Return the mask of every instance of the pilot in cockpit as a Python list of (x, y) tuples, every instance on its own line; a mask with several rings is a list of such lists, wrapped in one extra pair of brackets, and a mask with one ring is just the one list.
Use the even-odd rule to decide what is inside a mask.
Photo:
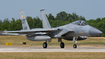
[(79, 25), (82, 26), (88, 25), (85, 21), (81, 20), (73, 22), (73, 24)]

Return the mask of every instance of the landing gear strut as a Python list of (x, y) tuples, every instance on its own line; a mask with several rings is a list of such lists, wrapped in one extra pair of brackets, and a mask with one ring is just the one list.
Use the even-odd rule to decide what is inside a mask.
[(62, 38), (58, 38), (58, 42), (61, 42), (60, 45), (61, 48), (64, 48), (65, 46), (65, 45), (62, 41)]
[(45, 41), (43, 44), (43, 48), (47, 48), (47, 43)]
[(77, 48), (77, 45), (76, 45), (78, 37), (73, 37), (73, 44), (74, 42), (73, 48)]
[(63, 42), (61, 42), (60, 45), (61, 48), (65, 48), (63, 47), (65, 46)]

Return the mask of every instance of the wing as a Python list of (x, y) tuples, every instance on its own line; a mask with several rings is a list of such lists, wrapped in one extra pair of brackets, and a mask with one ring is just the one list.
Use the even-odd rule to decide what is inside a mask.
[(38, 29), (26, 30), (14, 31), (3, 31), (5, 32), (1, 34), (14, 35), (27, 35), (30, 34), (28, 35), (32, 34), (30, 35), (35, 34), (48, 34), (50, 32), (61, 31), (63, 29), (56, 29), (52, 28), (54, 29)]
[[(53, 31), (58, 31), (59, 29), (33, 29), (31, 30), (26, 30), (14, 31), (5, 31), (3, 32), (7, 32), (20, 33), (25, 33), (36, 32), (40, 32)], [(60, 30), (61, 30), (62, 29), (60, 29)]]
[(75, 32), (69, 29), (63, 29), (53, 28), (51, 29), (37, 29), (27, 30), (13, 31), (3, 31), (5, 32), (1, 34), (12, 35), (29, 35), (27, 36), (34, 35), (43, 35), (48, 34), (46, 35), (50, 34), (54, 37), (58, 38), (63, 36), (70, 32)]
[(59, 33), (54, 36), (58, 38), (61, 37), (62, 37), (71, 32), (75, 32), (73, 30), (67, 29), (63, 28), (65, 29), (63, 29), (59, 32), (57, 32)]

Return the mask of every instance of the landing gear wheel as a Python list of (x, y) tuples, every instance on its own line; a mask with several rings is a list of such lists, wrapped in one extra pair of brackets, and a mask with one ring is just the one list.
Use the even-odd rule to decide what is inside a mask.
[(65, 48), (63, 47), (65, 46), (63, 42), (61, 42), (60, 45), (61, 48)]
[(47, 48), (47, 43), (45, 41), (43, 44), (43, 48)]
[(77, 48), (77, 45), (75, 44), (74, 43), (73, 48)]

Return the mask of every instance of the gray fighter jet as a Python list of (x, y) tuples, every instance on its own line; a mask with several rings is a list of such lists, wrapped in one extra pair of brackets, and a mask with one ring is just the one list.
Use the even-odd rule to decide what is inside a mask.
[(73, 48), (77, 48), (76, 42), (78, 41), (76, 40), (83, 40), (87, 38), (88, 37), (96, 37), (101, 35), (102, 33), (101, 31), (89, 25), (84, 21), (82, 20), (76, 21), (66, 25), (54, 28), (51, 28), (51, 27), (47, 18), (44, 12), (44, 9), (42, 9), (40, 10), (43, 26), (43, 28), (40, 28), (30, 29), (24, 14), (22, 9), (21, 11), (20, 9), (20, 16), (22, 23), (23, 30), (15, 31), (3, 31), (5, 32), (1, 34), (14, 35), (24, 35), (26, 36), (28, 40), (35, 41), (45, 41), (43, 44), (43, 48), (47, 48), (47, 41), (50, 42), (51, 42), (52, 38), (58, 38), (58, 42), (61, 42), (60, 45), (61, 48), (64, 48), (65, 46), (63, 42), (62, 43), (62, 39), (68, 40), (72, 40), (74, 44), (73, 47)]

